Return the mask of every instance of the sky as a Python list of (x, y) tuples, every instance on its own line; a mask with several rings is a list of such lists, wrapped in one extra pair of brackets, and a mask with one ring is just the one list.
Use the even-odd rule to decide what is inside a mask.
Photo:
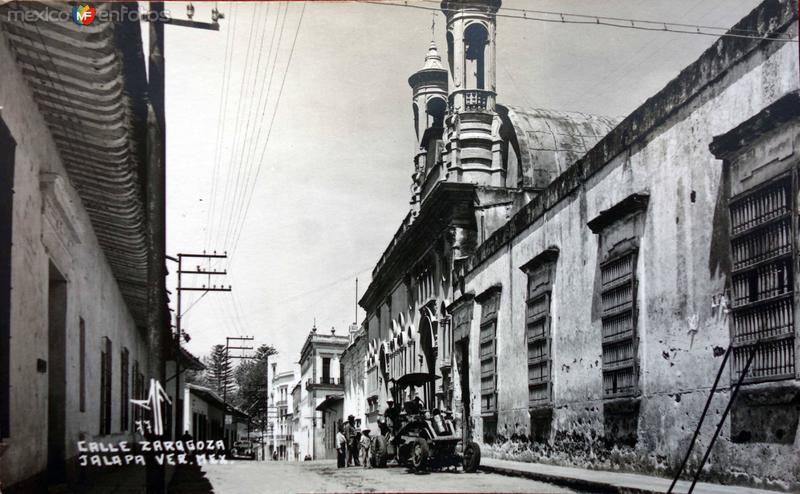
[[(415, 142), (408, 77), (422, 66), (432, 35), (445, 61), (445, 16), (421, 9), (350, 2), (220, 2), (217, 8), (224, 13), (219, 32), (166, 26), (167, 200), (167, 244), (168, 254), (228, 251), (229, 259), (204, 266), (228, 271), (210, 283), (232, 285), (232, 292), (185, 292), (183, 328), (192, 339), (186, 347), (197, 356), (205, 355), (213, 344), (225, 344), (227, 336), (254, 336), (253, 347), (268, 343), (278, 349), (278, 370), (287, 370), (299, 360), (299, 352), (315, 320), (319, 330), (344, 334), (355, 319), (356, 277), (359, 297), (368, 285), (372, 269), (408, 211)], [(715, 37), (517, 19), (497, 18), (497, 99), (504, 104), (624, 117), (659, 90), (714, 42)], [(758, 0), (504, 0), (503, 9), (525, 9), (730, 27), (757, 5)], [(212, 2), (196, 3), (195, 21), (210, 21)], [(168, 3), (172, 17), (186, 18), (184, 3)], [(171, 265), (170, 286), (174, 308), (176, 266)], [(184, 285), (209, 283), (186, 275)], [(411, 0), (410, 4), (430, 7), (438, 4)], [(357, 321), (365, 315), (359, 307)]]

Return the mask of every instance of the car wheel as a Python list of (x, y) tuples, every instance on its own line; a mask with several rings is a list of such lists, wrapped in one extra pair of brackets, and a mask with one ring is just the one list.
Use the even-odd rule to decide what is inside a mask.
[(469, 441), (464, 449), (463, 456), (463, 470), (470, 473), (477, 471), (480, 464), (481, 454), (478, 444), (472, 441)]
[(427, 466), (429, 451), (428, 445), (426, 440), (422, 438), (418, 438), (414, 444), (411, 454), (411, 465), (417, 470), (422, 470)]

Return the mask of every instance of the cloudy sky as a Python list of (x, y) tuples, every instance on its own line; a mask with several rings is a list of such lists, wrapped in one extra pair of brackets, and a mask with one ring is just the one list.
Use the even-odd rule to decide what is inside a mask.
[[(267, 2), (218, 3), (225, 15), (219, 33), (168, 26), (166, 36), (168, 148), (168, 253), (227, 250), (232, 254), (227, 263), (211, 265), (226, 269), (234, 292), (186, 296), (184, 328), (192, 339), (187, 348), (199, 356), (229, 336), (253, 335), (256, 346), (265, 343), (277, 346), (282, 370), (298, 360), (300, 348), (315, 319), (320, 329), (344, 334), (355, 316), (355, 277), (359, 278), (359, 295), (367, 288), (370, 272), (408, 210), (414, 137), (408, 76), (421, 67), (431, 38), (432, 11), (421, 9), (348, 2), (307, 2)], [(714, 37), (500, 18), (497, 29), (497, 100), (512, 105), (625, 116), (664, 85), (714, 41)], [(724, 27), (730, 27), (756, 5), (758, 0), (504, 0), (503, 8), (564, 12)], [(444, 16), (435, 15), (434, 40), (444, 49)], [(213, 2), (196, 4), (195, 20), (208, 21)], [(174, 17), (185, 17), (184, 3), (168, 3)], [(437, 4), (411, 1), (415, 5), (430, 7)], [(199, 285), (208, 281), (187, 279)]]

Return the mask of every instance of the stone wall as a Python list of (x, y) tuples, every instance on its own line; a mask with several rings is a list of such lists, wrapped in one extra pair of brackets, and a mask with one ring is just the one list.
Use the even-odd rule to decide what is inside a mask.
[[(637, 131), (632, 122), (657, 123), (645, 134), (620, 136), (620, 142), (630, 142), (611, 153), (616, 137), (612, 136), (542, 192), (542, 196), (480, 248), (467, 275), (465, 291), (478, 295), (498, 283), (503, 287), (497, 329), (498, 359), (498, 433), (509, 439), (520, 427), (528, 434), (528, 382), (526, 354), (519, 349), (525, 342), (526, 275), (519, 268), (550, 247), (560, 248), (552, 306), (552, 376), (554, 391), (553, 429), (550, 444), (511, 443), (483, 445), (484, 453), (502, 457), (594, 468), (623, 469), (670, 476), (677, 468), (686, 450), (722, 358), (720, 351), (730, 345), (729, 315), (715, 301), (724, 293), (727, 273), (720, 263), (719, 245), (713, 239), (726, 211), (719, 206), (723, 164), (708, 151), (712, 138), (737, 126), (798, 86), (798, 44), (762, 44), (748, 52), (727, 46), (724, 40), (620, 125)], [(607, 441), (603, 410), (601, 326), (598, 310), (599, 239), (586, 224), (631, 194), (649, 194), (636, 270), (638, 280), (639, 386), (641, 393), (636, 447), (623, 446)], [(733, 443), (728, 419), (711, 457), (704, 479), (788, 489), (800, 488), (800, 435), (791, 444)], [(729, 399), (730, 373), (725, 371), (688, 469), (693, 472)], [(480, 308), (477, 303), (470, 336), (470, 362), (478, 360)], [(480, 369), (471, 365), (472, 417), (479, 417)], [(759, 23), (772, 23), (776, 4), (785, 10), (786, 2), (766, 2), (757, 17)], [(720, 77), (692, 86), (687, 82), (693, 73), (710, 74), (720, 70)], [(475, 420), (475, 439), (483, 438), (482, 420)], [(800, 154), (800, 138), (793, 137), (795, 158)], [(786, 28), (796, 36), (796, 17)], [(610, 156), (610, 161), (591, 161)], [(662, 103), (671, 105), (662, 113)]]

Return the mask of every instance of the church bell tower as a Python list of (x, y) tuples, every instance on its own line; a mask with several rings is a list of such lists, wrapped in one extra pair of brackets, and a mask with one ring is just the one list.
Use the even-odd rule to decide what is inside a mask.
[(443, 178), (444, 173), (442, 161), (444, 130), (444, 121), (447, 107), (448, 87), (448, 74), (442, 63), (435, 43), (431, 41), (423, 67), (409, 78), (408, 82), (412, 90), (412, 108), (414, 119), (416, 142), (416, 150), (412, 189), (412, 209), (416, 210), (431, 186), (430, 182), (434, 182), (439, 178)]
[(453, 82), (449, 95), (450, 112), (447, 123), (449, 132), (446, 159), (449, 163), (450, 180), (487, 185), (503, 186), (503, 168), (495, 155), (499, 155), (499, 138), (495, 129), (499, 128), (499, 117), (495, 111), (496, 99), (496, 14), (501, 5), (501, 0), (443, 0), (441, 6), (447, 20), (448, 63)]

